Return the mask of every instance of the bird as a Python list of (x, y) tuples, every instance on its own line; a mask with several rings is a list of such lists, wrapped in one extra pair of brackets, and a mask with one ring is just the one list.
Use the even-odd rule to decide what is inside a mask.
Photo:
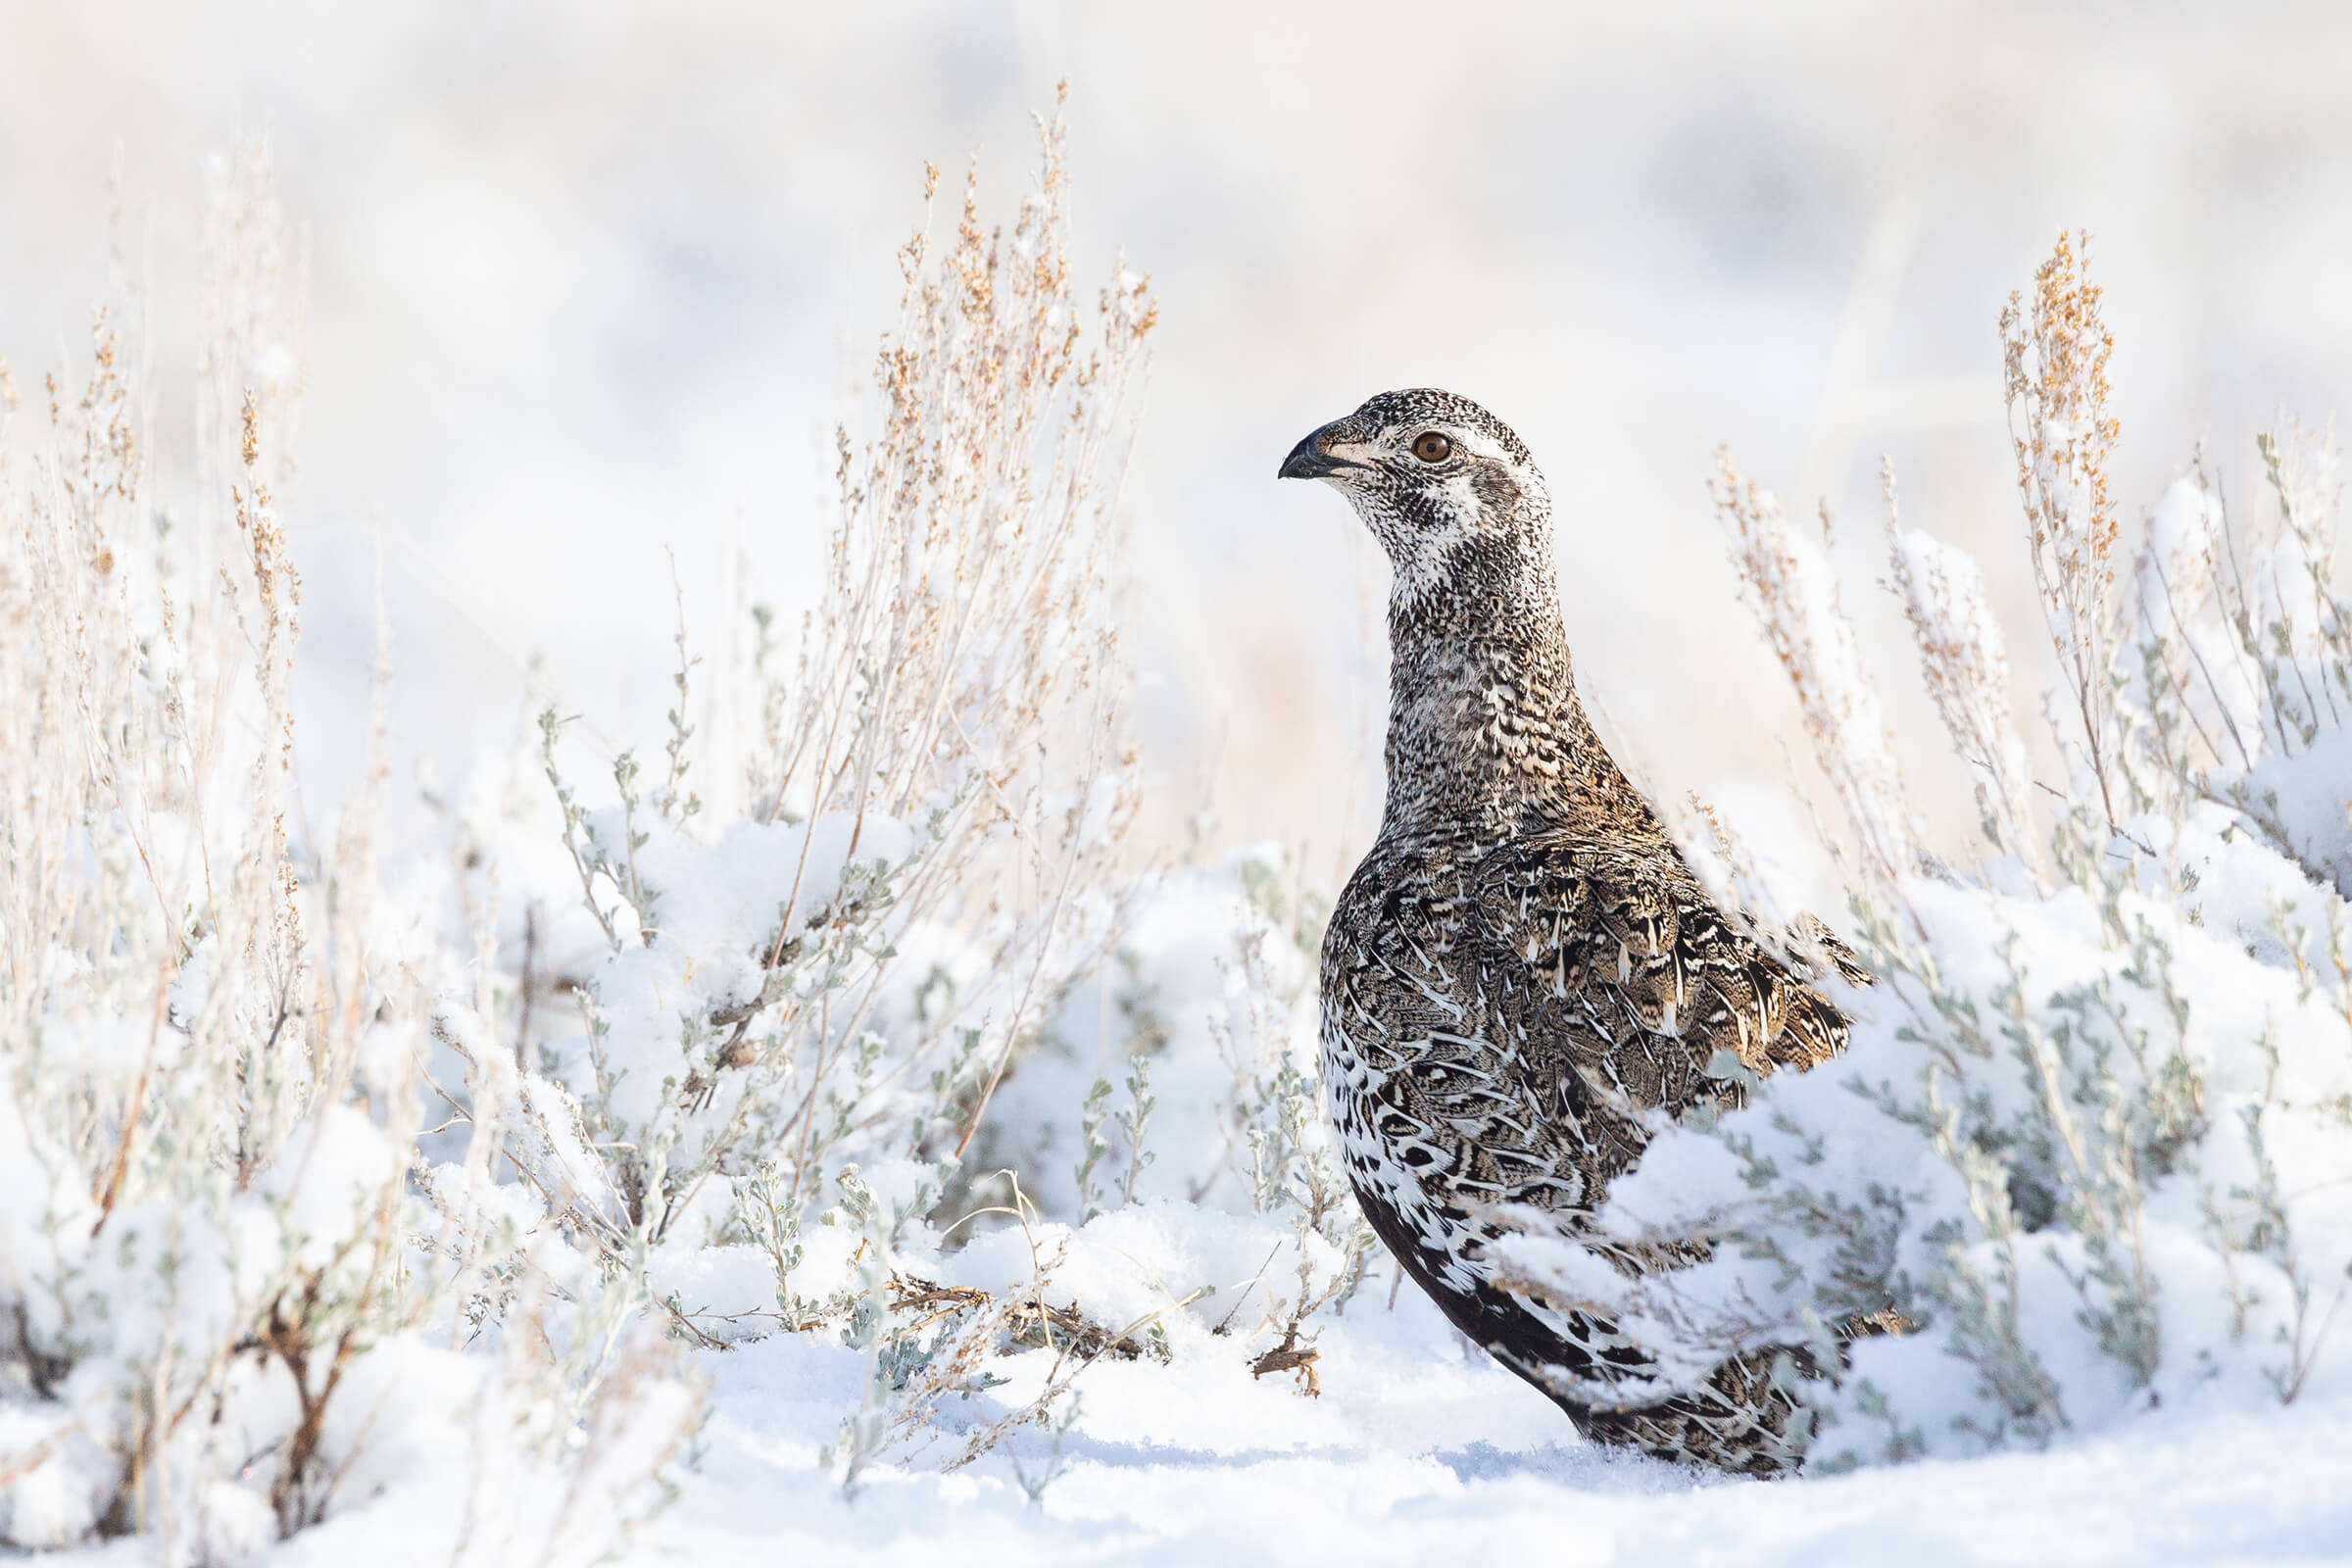
[[(1662, 1395), (1652, 1356), (1603, 1316), (1534, 1300), (1500, 1275), (1494, 1243), (1530, 1213), (1632, 1273), (1669, 1268), (1706, 1254), (1704, 1239), (1643, 1251), (1600, 1237), (1591, 1224), (1612, 1182), (1641, 1159), (1655, 1117), (1741, 1104), (1750, 1076), (1818, 1065), (1845, 1048), (1849, 1021), (1782, 943), (1717, 906), (1655, 808), (1620, 768), (1589, 720), (1577, 687), (1555, 581), (1552, 507), (1544, 479), (1516, 433), (1473, 401), (1424, 387), (1382, 393), (1297, 442), (1279, 475), (1327, 483), (1344, 495), (1389, 557), (1391, 667), (1384, 809), (1376, 838), (1332, 908), (1319, 959), (1319, 1054), (1326, 1101), (1350, 1185), (1377, 1238), (1463, 1335), (1554, 1400), (1589, 1440), (1747, 1475), (1780, 1476), (1801, 1465), (1802, 1434), (1784, 1354), (1813, 1373), (1805, 1351), (1767, 1348), (1723, 1359), (1700, 1387)], [(1806, 948), (1850, 982), (1868, 978), (1850, 952), (1808, 916)]]

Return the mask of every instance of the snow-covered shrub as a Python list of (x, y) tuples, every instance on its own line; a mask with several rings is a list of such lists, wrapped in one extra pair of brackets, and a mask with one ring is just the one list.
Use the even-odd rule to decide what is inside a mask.
[[(1159, 1308), (1171, 1310), (1180, 1297), (1240, 1358), (1268, 1370), (1311, 1366), (1309, 1319), (1349, 1297), (1361, 1278), (1373, 1242), (1340, 1167), (1316, 1074), (1315, 962), (1322, 907), (1300, 892), (1288, 856), (1258, 845), (1234, 852), (1214, 866), (1189, 865), (1146, 877), (1124, 894), (1117, 949), (1098, 970), (1071, 987), (1038, 1047), (1024, 1055), (999, 1098), (1004, 1123), (989, 1154), (1017, 1166), (1042, 1214), (1041, 1230), (1084, 1251), (1139, 1223), (1168, 1232), (1202, 1257), (1222, 1255), (1238, 1237), (1263, 1238), (1240, 1274), (1204, 1265), (1160, 1274)], [(1132, 1273), (1105, 1259), (1060, 1277)], [(1141, 1303), (1121, 1298), (1103, 1305), (1114, 1314)]]
[[(1360, 1282), (1371, 1239), (1342, 1179), (1313, 1081), (1312, 918), (1301, 919), (1285, 858), (1264, 849), (1238, 852), (1219, 864), (1142, 874), (1119, 890), (1115, 949), (1064, 985), (1037, 1039), (1021, 1049), (973, 1146), (977, 1166), (997, 1172), (1002, 1200), (939, 1200), (934, 1165), (907, 1159), (870, 1161), (835, 1173), (829, 1200), (779, 1249), (772, 1236), (759, 1247), (792, 1286), (774, 1310), (728, 1326), (732, 1334), (788, 1329), (832, 1333), (865, 1356), (861, 1393), (827, 1455), (850, 1491), (877, 1460), (962, 1465), (1030, 1428), (1052, 1445), (1074, 1419), (1085, 1374), (1105, 1361), (1211, 1360), (1263, 1375), (1294, 1373), (1302, 1392), (1316, 1392), (1318, 1314), (1342, 1309)], [(757, 1183), (744, 1184), (752, 1210), (771, 1200)], [(708, 1263), (742, 1249), (720, 1246), (697, 1254)]]
[[(781, 1330), (839, 1334), (869, 1356), (869, 1389), (835, 1448), (848, 1480), (1011, 1335), (1013, 1315), (1043, 1311), (1050, 1247), (1020, 1289), (931, 1311), (946, 1219), (1038, 1218), (1017, 1173), (992, 1160), (991, 1101), (1112, 945), (1135, 872), (1121, 855), (1138, 782), (1120, 728), (1126, 688), (1113, 617), (1121, 518), (1114, 504), (1154, 313), (1145, 279), (1121, 266), (1090, 306), (1069, 265), (1062, 122), (1044, 122), (1042, 173), (1007, 232), (983, 226), (975, 172), (952, 243), (936, 251), (920, 232), (900, 252), (906, 292), (876, 363), (879, 408), (868, 439), (840, 435), (840, 507), (817, 598), (795, 642), (762, 611), (750, 687), (758, 735), (741, 815), (715, 822), (699, 798), (683, 639), (671, 733), (658, 768), (615, 758), (608, 805), (590, 805), (553, 710), (542, 717), (542, 754), (573, 890), (602, 950), (576, 966), (581, 1032), (550, 1038), (524, 1019), (537, 988), (518, 976), (509, 888), (482, 887), (473, 921), (510, 978), (441, 1011), (439, 1044), (464, 1071), (468, 1113), (501, 1129), (501, 1151), (532, 1195), (524, 1228), (547, 1227), (652, 1293), (679, 1336), (708, 1348)], [(452, 818), (472, 841), (511, 846), (514, 823), (488, 824), (466, 804)]]
[[(2152, 514), (2130, 606), (2116, 592), (2119, 536), (2106, 489), (2108, 339), (2075, 247), (2064, 243), (2003, 321), (2021, 494), (2061, 681), (2049, 711), (2073, 776), (2046, 811), (2034, 809), (2004, 684), (2008, 661), (1969, 562), (1924, 535), (1894, 531), (1892, 586), (1905, 598), (1936, 708), (1973, 774), (1993, 858), (1965, 872), (1936, 865), (1906, 837), (1854, 901), (1855, 936), (1878, 983), (1840, 993), (1857, 1021), (1848, 1054), (1821, 1070), (1753, 1083), (1744, 1108), (1662, 1130), (1640, 1168), (1615, 1186), (1603, 1223), (1627, 1236), (1714, 1238), (1711, 1260), (1679, 1275), (1628, 1283), (1560, 1245), (1517, 1237), (1506, 1244), (1532, 1288), (1613, 1310), (1693, 1378), (1727, 1348), (1804, 1345), (1830, 1376), (1806, 1385), (1818, 1466), (2056, 1441), (2157, 1405), (2279, 1400), (2352, 1386), (2352, 1335), (2340, 1309), (2352, 1285), (2352, 914), (2345, 906), (2352, 612), (2336, 586), (2333, 457), (2262, 441), (2277, 525), (2237, 530), (2200, 473), (2179, 480)], [(1830, 603), (1765, 571), (1747, 580), (1778, 647), (1836, 646), (1805, 614)], [(1823, 759), (1835, 777), (1877, 767), (1881, 737), (1839, 733), (1833, 712)], [(1853, 827), (1869, 847), (1906, 819), (1864, 799)], [(1814, 563), (1807, 541), (1787, 541), (1765, 557)]]
[(97, 1530), (160, 1529), (182, 1549), (216, 1554), (317, 1518), (350, 1454), (334, 1424), (373, 1347), (408, 1327), (430, 1297), (404, 1289), (406, 1178), (416, 1104), (400, 1038), (419, 1029), (417, 1000), (377, 932), (368, 802), (358, 802), (321, 844), (297, 843), (289, 688), (301, 588), (272, 498), (285, 463), (292, 353), (279, 323), (278, 232), (262, 171), (248, 161), (216, 173), (211, 338), (198, 401), (207, 468), (218, 477), (178, 515), (160, 506), (133, 350), (114, 317), (99, 315), (86, 371), (51, 375), (46, 420), (26, 419), (12, 398), (0, 461), (0, 1151), (10, 1195), (0, 1246), (0, 1363), (5, 1365), (0, 1534), (21, 1544), (56, 1544)]
[(1102, 1358), (1207, 1356), (1314, 1387), (1316, 1323), (1360, 1282), (1368, 1239), (1340, 1179), (1312, 1087), (1312, 914), (1278, 855), (1153, 872), (1121, 858), (1138, 784), (1120, 733), (1115, 491), (1153, 308), (1124, 267), (1087, 311), (1068, 269), (1059, 122), (1046, 126), (1044, 174), (1008, 234), (984, 231), (972, 192), (947, 250), (906, 247), (905, 312), (880, 355), (877, 433), (843, 450), (842, 505), (821, 591), (795, 649), (764, 615), (751, 688), (761, 735), (742, 808), (704, 808), (683, 634), (670, 736), (652, 766), (614, 758), (610, 793), (583, 787), (564, 723), (423, 789), (436, 823), (421, 846), (377, 852), (370, 795), (314, 851), (300, 814), (287, 710), (297, 587), (273, 497), (290, 444), (293, 358), (271, 312), (275, 219), (222, 214), (216, 306), (201, 389), (237, 410), (220, 464), (224, 499), (156, 539), (146, 443), (108, 338), (86, 398), (60, 402), (28, 484), (11, 484), (6, 624), (30, 657), (11, 666), (7, 1162), (28, 1198), (7, 1235), (9, 1538), (25, 1544), (152, 1527), (175, 1559), (227, 1558), (405, 1485), (460, 1501), (435, 1523), (460, 1560), (594, 1556), (659, 1505), (698, 1399), (677, 1359), (781, 1330), (838, 1339), (866, 1364), (830, 1457), (851, 1487), (886, 1450), (961, 1463), (1034, 1422), (1067, 1429), (1077, 1378)]
[[(193, 475), (155, 471), (151, 391), (137, 383), (136, 295), (99, 314), (86, 366), (50, 376), (45, 419), (22, 408), (12, 376), (0, 379), (0, 1542), (45, 1548), (99, 1535), (153, 1532), (168, 1562), (234, 1561), (403, 1480), (462, 1467), (467, 1450), (495, 1448), (513, 1482), (501, 1509), (593, 1485), (592, 1538), (544, 1560), (578, 1560), (606, 1550), (691, 1416), (692, 1389), (662, 1369), (666, 1348), (623, 1353), (596, 1338), (599, 1305), (629, 1308), (574, 1263), (532, 1333), (504, 1336), (476, 1304), (490, 1276), (530, 1289), (483, 1147), (470, 1167), (413, 1184), (426, 1087), (420, 1076), (434, 998), (466, 961), (384, 894), (371, 786), (314, 833), (296, 787), (291, 687), (301, 593), (277, 498), (289, 474), (295, 388), (292, 248), (270, 196), (266, 157), (215, 162)], [(456, 1352), (486, 1336), (531, 1377)], [(468, 1175), (481, 1202), (450, 1201)]]

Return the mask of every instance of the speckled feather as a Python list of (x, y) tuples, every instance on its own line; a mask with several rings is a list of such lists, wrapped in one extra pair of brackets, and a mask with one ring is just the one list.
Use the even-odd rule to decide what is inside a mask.
[[(1346, 494), (1391, 557), (1392, 686), (1384, 822), (1333, 912), (1321, 959), (1321, 1068), (1355, 1193), (1381, 1239), (1463, 1332), (1557, 1401), (1591, 1438), (1755, 1474), (1793, 1467), (1788, 1396), (1773, 1384), (1771, 1350), (1724, 1363), (1704, 1391), (1655, 1401), (1643, 1354), (1599, 1318), (1542, 1307), (1497, 1286), (1485, 1250), (1498, 1233), (1497, 1204), (1540, 1210), (1565, 1235), (1581, 1235), (1611, 1181), (1642, 1157), (1649, 1114), (1738, 1102), (1739, 1084), (1709, 1071), (1721, 1050), (1757, 1074), (1815, 1065), (1842, 1050), (1847, 1026), (1836, 1006), (1719, 911), (1645, 801), (1609, 758), (1578, 701), (1554, 585), (1549, 495), (1522, 442), (1484, 410), (1447, 392), (1386, 393), (1299, 443), (1283, 473), (1331, 480)], [(1667, 1268), (1694, 1253), (1640, 1255), (1608, 1249), (1619, 1268)]]

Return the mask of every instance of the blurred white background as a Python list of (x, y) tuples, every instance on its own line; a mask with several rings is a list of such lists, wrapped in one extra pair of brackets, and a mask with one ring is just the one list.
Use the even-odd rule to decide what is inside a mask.
[(0, 23), (0, 347), (28, 393), (80, 336), (105, 280), (116, 164), (129, 270), (149, 290), (167, 437), (195, 342), (201, 158), (241, 136), (267, 135), (309, 256), (299, 480), (282, 499), (307, 579), (304, 694), (315, 791), (349, 777), (363, 728), (378, 575), (392, 618), (402, 745), (445, 760), (514, 734), (534, 654), (548, 689), (612, 744), (659, 744), (671, 665), (670, 551), (699, 647), (723, 649), (741, 601), (797, 602), (830, 513), (830, 437), (896, 300), (895, 247), (920, 217), (921, 163), (980, 156), (989, 210), (1004, 217), (1032, 173), (1032, 111), (1067, 76), (1082, 270), (1106, 274), (1120, 249), (1153, 276), (1164, 308), (1144, 433), (1130, 475), (1140, 726), (1165, 825), (1210, 801), (1218, 840), (1273, 835), (1307, 844), (1324, 877), (1345, 868), (1376, 814), (1382, 565), (1336, 497), (1272, 478), (1295, 438), (1382, 387), (1439, 383), (1482, 400), (1530, 441), (1559, 501), (1565, 611), (1587, 687), (1655, 790), (1707, 792), (1767, 842), (1802, 836), (1780, 743), (1802, 744), (1792, 708), (1736, 595), (1703, 488), (1717, 442), (1800, 512), (1829, 499), (1848, 586), (1928, 799), (1959, 798), (1882, 594), (1878, 453), (1903, 470), (1907, 520), (1975, 547), (2007, 609), (2027, 710), (2041, 680), (1999, 400), (1994, 317), (2066, 225), (2088, 227), (2116, 336), (2121, 503), (2135, 517), (2205, 438), (2240, 505), (2256, 504), (2251, 434), (2285, 410), (2319, 418), (2352, 404), (2352, 12), (2329, 5), (1083, 5), (632, 6), (433, 0), (371, 7), (5, 0)]

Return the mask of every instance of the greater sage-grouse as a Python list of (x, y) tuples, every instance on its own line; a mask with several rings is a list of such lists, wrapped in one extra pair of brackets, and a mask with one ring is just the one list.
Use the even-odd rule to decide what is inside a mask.
[[(1757, 1074), (1817, 1064), (1843, 1049), (1847, 1022), (1831, 1003), (1716, 907), (1648, 803), (1615, 764), (1588, 720), (1575, 689), (1554, 581), (1551, 508), (1544, 481), (1515, 433), (1475, 404), (1440, 390), (1386, 392), (1300, 441), (1281, 466), (1282, 477), (1329, 480), (1345, 494), (1390, 557), (1392, 667), (1385, 811), (1376, 842), (1348, 884), (1331, 918), (1321, 957), (1321, 1069), (1351, 1185), (1378, 1236), (1461, 1331), (1557, 1402), (1590, 1439), (1756, 1475), (1788, 1471), (1800, 1458), (1770, 1348), (1722, 1362), (1701, 1389), (1659, 1399), (1646, 1355), (1598, 1315), (1548, 1306), (1501, 1288), (1489, 1253), (1501, 1204), (1526, 1205), (1565, 1237), (1582, 1237), (1609, 1183), (1642, 1156), (1647, 1113), (1739, 1102), (1721, 1050)], [(1704, 1242), (1647, 1256), (1607, 1249), (1620, 1269), (1665, 1268), (1704, 1251)]]

